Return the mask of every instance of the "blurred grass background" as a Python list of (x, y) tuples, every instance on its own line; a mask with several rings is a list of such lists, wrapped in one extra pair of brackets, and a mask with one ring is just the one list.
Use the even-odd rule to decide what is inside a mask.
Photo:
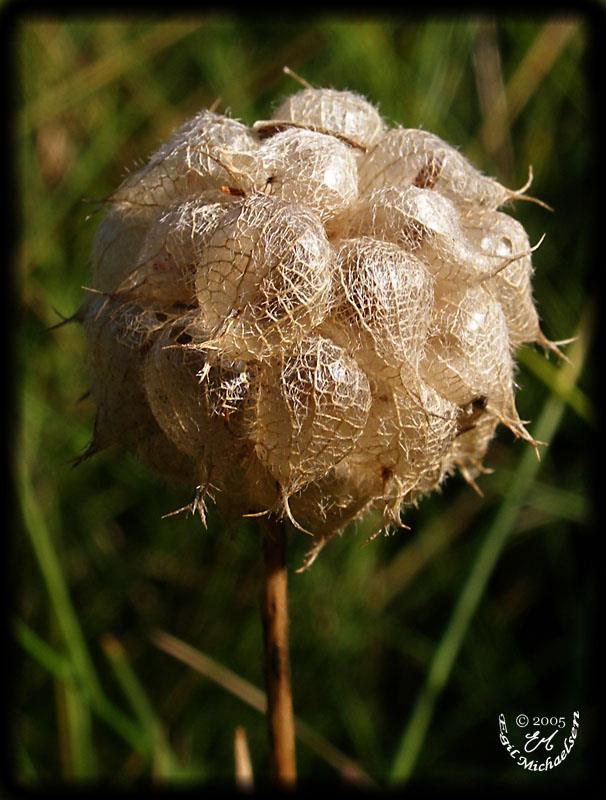
[(18, 575), (11, 628), (19, 650), (11, 723), (13, 781), (34, 786), (99, 779), (119, 787), (146, 781), (233, 783), (234, 728), (246, 728), (257, 782), (269, 771), (264, 716), (259, 605), (260, 541), (252, 521), (228, 533), (212, 513), (208, 532), (189, 516), (160, 517), (190, 501), (188, 494), (165, 486), (128, 454), (107, 451), (73, 470), (69, 464), (89, 441), (94, 413), (90, 400), (77, 401), (87, 388), (86, 342), (78, 326), (48, 327), (77, 310), (88, 275), (90, 245), (100, 215), (86, 201), (104, 197), (181, 122), (220, 96), (222, 108), (248, 123), (267, 117), (281, 97), (300, 88), (281, 72), (286, 63), (314, 85), (353, 89), (370, 97), (389, 121), (429, 129), (462, 148), (481, 169), (514, 188), (525, 183), (529, 163), (536, 174), (531, 192), (554, 207), (555, 214), (525, 202), (511, 210), (527, 227), (532, 243), (548, 233), (536, 256), (535, 292), (546, 334), (553, 339), (581, 336), (569, 350), (575, 367), (554, 363), (529, 346), (519, 352), (519, 411), (536, 437), (552, 440), (538, 464), (531, 450), (504, 430), (493, 445), (487, 462), (496, 472), (481, 478), (482, 499), (458, 478), (405, 517), (411, 528), (362, 548), (372, 519), (330, 544), (309, 572), (295, 575), (308, 543), (293, 532), (290, 547), (291, 648), (295, 710), (301, 719), (298, 755), (301, 779), (387, 785), (409, 779), (440, 786), (484, 784), (525, 787), (538, 779), (514, 764), (497, 740), (497, 715), (581, 713), (580, 738), (566, 764), (541, 778), (541, 786), (583, 777), (596, 716), (587, 685), (593, 601), (589, 450), (596, 432), (591, 363), (585, 358), (591, 339), (591, 264), (596, 195), (592, 172), (595, 125), (587, 83), (588, 23), (580, 18), (440, 16), (423, 18), (316, 16), (289, 21), (213, 14), (179, 18), (29, 16), (15, 21), (13, 56), (18, 78), (15, 141), (22, 228), (15, 268), (18, 292), (18, 435), (13, 457), (22, 521), (11, 552), (10, 574)]

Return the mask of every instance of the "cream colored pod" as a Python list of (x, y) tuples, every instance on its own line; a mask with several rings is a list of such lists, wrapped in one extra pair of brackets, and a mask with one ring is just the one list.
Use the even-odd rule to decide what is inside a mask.
[(347, 209), (358, 196), (358, 182), (356, 161), (351, 147), (333, 136), (304, 129), (292, 128), (276, 134), (264, 142), (259, 151), (262, 166), (261, 175), (266, 176), (272, 196), (313, 209), (324, 222)]
[(311, 563), (325, 541), (372, 508), (380, 513), (385, 527), (401, 524), (401, 511), (438, 487), (458, 470), (474, 488), (499, 423), (535, 445), (515, 409), (515, 348), (522, 343), (537, 343), (560, 354), (542, 333), (532, 295), (532, 249), (522, 224), (499, 208), (524, 196), (483, 175), (454, 147), (427, 131), (388, 126), (371, 103), (354, 92), (307, 88), (282, 101), (269, 119), (250, 126), (224, 115), (204, 110), (177, 129), (141, 169), (129, 175), (111, 196), (93, 243), (91, 292), (78, 314), (90, 343), (91, 393), (98, 409), (93, 438), (83, 458), (109, 445), (125, 445), (170, 481), (190, 486), (200, 515), (209, 497), (229, 523), (247, 515), (273, 514), (316, 536), (307, 563)]
[(266, 369), (260, 380), (251, 419), (251, 437), (255, 444), (255, 452), (274, 477), (287, 511), (289, 497), (314, 481), (320, 480), (351, 451), (365, 428), (371, 402), (371, 397), (368, 379), (355, 360), (333, 342), (320, 336), (310, 336), (280, 358), (274, 368)]
[(196, 274), (195, 283), (200, 319), (212, 335), (208, 346), (246, 358), (269, 357), (300, 341), (318, 325), (327, 314), (330, 296), (333, 252), (319, 219), (307, 206), (284, 202), (264, 195), (252, 195), (227, 213), (216, 227), (205, 245)]
[(136, 208), (163, 207), (179, 199), (191, 198), (208, 189), (216, 189), (228, 184), (243, 190), (250, 189), (257, 178), (255, 156), (258, 145), (256, 138), (245, 125), (228, 117), (204, 110), (175, 131), (166, 143), (157, 150), (142, 169), (128, 176), (110, 198), (113, 202)]
[(340, 240), (336, 258), (335, 301), (331, 315), (335, 340), (355, 353), (357, 359), (370, 375), (398, 378), (403, 368), (415, 374), (424, 348), (430, 320), (427, 310), (433, 306), (433, 282), (425, 265), (412, 254), (390, 243), (369, 237)]
[(456, 149), (435, 135), (423, 130), (397, 127), (387, 132), (376, 144), (360, 166), (360, 191), (365, 194), (375, 189), (387, 186), (428, 188), (454, 202), (465, 215), (484, 210), (495, 210), (516, 194), (489, 177), (483, 175)]
[(256, 123), (254, 127), (261, 133), (281, 127), (295, 126), (331, 135), (341, 139), (363, 150), (367, 149), (376, 143), (386, 130), (387, 126), (375, 107), (363, 97), (353, 92), (330, 89), (321, 89), (307, 88), (284, 100), (275, 110), (270, 121)]

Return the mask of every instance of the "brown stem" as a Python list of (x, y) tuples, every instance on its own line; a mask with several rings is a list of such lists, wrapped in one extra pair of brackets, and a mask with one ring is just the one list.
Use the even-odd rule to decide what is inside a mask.
[(295, 743), (288, 642), (288, 611), (286, 556), (286, 530), (284, 521), (267, 519), (263, 523), (263, 542), (264, 570), (262, 594), (262, 612), (264, 632), (265, 660), (265, 676), (267, 696), (267, 715), (271, 754), (271, 777), (273, 783), (283, 788), (294, 788), (296, 781)]

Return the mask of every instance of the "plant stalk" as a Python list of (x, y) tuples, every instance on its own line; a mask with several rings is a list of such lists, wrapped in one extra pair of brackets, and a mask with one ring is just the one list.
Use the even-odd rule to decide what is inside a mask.
[(295, 735), (291, 685), (288, 640), (288, 595), (286, 561), (286, 527), (284, 521), (267, 519), (262, 522), (264, 570), (262, 592), (262, 614), (264, 634), (265, 666), (265, 677), (267, 697), (267, 716), (271, 755), (271, 781), (280, 788), (293, 788), (296, 784)]

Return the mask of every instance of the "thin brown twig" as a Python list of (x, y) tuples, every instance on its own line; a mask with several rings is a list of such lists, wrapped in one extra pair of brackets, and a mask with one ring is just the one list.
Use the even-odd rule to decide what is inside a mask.
[(236, 785), (239, 790), (252, 790), (254, 787), (254, 778), (248, 742), (245, 728), (241, 724), (234, 730), (234, 756)]
[(265, 655), (265, 676), (267, 696), (267, 718), (271, 751), (271, 778), (274, 783), (283, 788), (294, 788), (296, 782), (295, 733), (291, 686), (288, 640), (288, 592), (286, 562), (286, 528), (285, 521), (268, 518), (261, 521), (264, 568), (261, 597)]

